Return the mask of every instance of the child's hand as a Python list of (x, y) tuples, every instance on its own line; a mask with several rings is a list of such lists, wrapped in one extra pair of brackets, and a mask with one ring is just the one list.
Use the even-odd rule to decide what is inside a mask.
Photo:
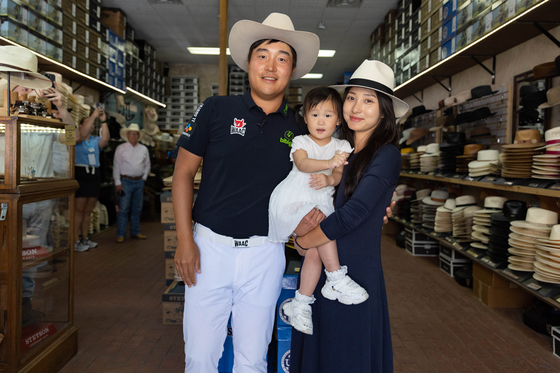
[(330, 185), (329, 181), (329, 177), (326, 175), (321, 173), (319, 174), (311, 174), (311, 179), (309, 183), (310, 187), (316, 189), (314, 190), (318, 190), (321, 189)]
[(341, 154), (336, 154), (329, 160), (328, 161), (328, 168), (332, 170), (338, 167), (344, 166), (345, 165), (349, 163), (346, 161), (348, 157), (348, 153), (339, 153)]

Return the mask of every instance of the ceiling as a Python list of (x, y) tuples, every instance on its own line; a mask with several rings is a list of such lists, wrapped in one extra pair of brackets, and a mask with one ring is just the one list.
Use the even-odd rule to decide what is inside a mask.
[[(280, 12), (290, 16), (296, 30), (315, 32), (321, 39), (321, 49), (337, 50), (333, 58), (319, 58), (311, 72), (324, 74), (321, 80), (297, 80), (298, 85), (328, 85), (342, 82), (344, 71), (354, 71), (364, 59), (369, 58), (369, 38), (374, 29), (381, 23), (389, 10), (397, 8), (397, 0), (363, 0), (360, 7), (326, 8), (328, 0), (229, 0), (228, 19), (228, 34), (234, 23), (242, 19), (247, 19), (261, 22), (272, 12)], [(137, 39), (144, 39), (154, 46), (157, 51), (157, 61), (173, 63), (206, 64), (218, 64), (218, 56), (191, 55), (186, 47), (219, 47), (219, 0), (182, 0), (180, 4), (166, 3), (154, 4), (147, 0), (102, 0), (103, 7), (121, 8), (127, 16), (127, 21), (135, 30)], [(317, 27), (321, 20), (325, 23), (326, 29), (321, 29)], [(228, 56), (228, 64), (235, 64)]]

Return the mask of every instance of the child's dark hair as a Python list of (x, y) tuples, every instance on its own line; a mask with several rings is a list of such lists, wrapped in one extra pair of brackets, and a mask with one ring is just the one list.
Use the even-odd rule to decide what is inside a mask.
[(321, 86), (313, 89), (309, 91), (304, 100), (301, 113), (303, 117), (296, 115), (296, 120), (302, 121), (298, 123), (305, 128), (307, 127), (303, 120), (307, 112), (314, 108), (321, 103), (329, 100), (332, 104), (339, 121), (343, 122), (343, 109), (342, 111), (343, 104), (342, 99), (340, 95), (335, 89), (325, 86)]

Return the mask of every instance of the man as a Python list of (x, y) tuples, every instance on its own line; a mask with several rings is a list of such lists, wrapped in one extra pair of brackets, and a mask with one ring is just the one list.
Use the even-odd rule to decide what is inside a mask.
[[(291, 140), (304, 132), (296, 125), (294, 114), (283, 98), (290, 79), (301, 77), (311, 70), (318, 56), (319, 38), (314, 33), (295, 31), (289, 16), (272, 12), (262, 24), (245, 20), (236, 23), (230, 32), (229, 43), (231, 54), (236, 64), (249, 73), (250, 90), (243, 96), (208, 98), (198, 109), (177, 142), (180, 147), (174, 173), (172, 192), (178, 240), (175, 262), (178, 274), (185, 282), (184, 335), (187, 372), (216, 372), (226, 334), (226, 326), (231, 312), (234, 350), (234, 372), (266, 372), (266, 352), (271, 339), (275, 310), (285, 266), (284, 245), (268, 242), (268, 202), (273, 189), (287, 176), (292, 166), (289, 160)], [(309, 214), (294, 232), (301, 235), (317, 225), (325, 216), (316, 210)], [(193, 200), (193, 179), (203, 157), (204, 163), (201, 183), (195, 206), (191, 211)], [(196, 222), (193, 235), (191, 219)]]
[(150, 170), (149, 150), (143, 145), (139, 143), (143, 136), (143, 131), (140, 130), (138, 125), (133, 123), (127, 128), (121, 129), (121, 137), (127, 141), (116, 148), (114, 156), (113, 173), (116, 192), (121, 195), (117, 220), (117, 243), (123, 243), (126, 232), (129, 211), (131, 216), (130, 234), (131, 238), (144, 239), (148, 238), (140, 233), (140, 215), (142, 210), (144, 182), (146, 181)]

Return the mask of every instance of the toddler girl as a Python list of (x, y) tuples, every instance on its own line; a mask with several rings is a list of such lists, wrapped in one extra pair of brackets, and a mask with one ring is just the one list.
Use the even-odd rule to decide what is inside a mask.
[[(347, 141), (331, 137), (342, 121), (342, 99), (336, 90), (326, 87), (319, 87), (310, 91), (304, 101), (302, 114), (310, 134), (294, 137), (292, 144), (290, 157), (294, 164), (292, 171), (275, 189), (271, 196), (269, 207), (269, 240), (273, 242), (286, 242), (299, 223), (312, 209), (317, 208), (327, 216), (334, 212), (333, 198), (334, 188), (340, 182), (344, 166), (349, 155), (353, 150)], [(300, 287), (292, 301), (284, 305), (283, 309), (295, 329), (307, 334), (312, 334), (313, 328), (311, 316), (311, 305), (315, 299), (313, 294), (320, 278), (322, 265), (328, 278), (321, 292), (325, 297), (348, 305), (363, 303), (368, 297), (368, 293), (348, 276), (346, 266), (340, 266), (336, 243), (332, 241), (324, 245), (309, 250), (306, 254), (301, 272)]]

